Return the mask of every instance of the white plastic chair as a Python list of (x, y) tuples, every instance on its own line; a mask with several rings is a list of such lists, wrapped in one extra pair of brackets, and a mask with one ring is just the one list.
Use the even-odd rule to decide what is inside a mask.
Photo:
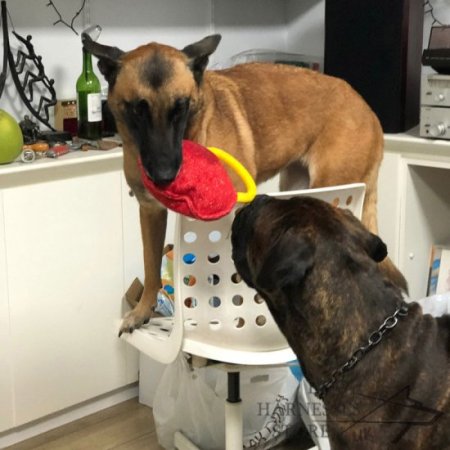
[[(175, 360), (180, 351), (212, 360), (239, 365), (273, 365), (286, 363), (297, 359), (274, 321), (264, 301), (254, 290), (247, 287), (236, 272), (231, 256), (230, 235), (234, 212), (219, 220), (210, 222), (204, 222), (177, 215), (174, 251), (175, 316), (170, 318), (154, 318), (145, 326), (129, 334), (123, 334), (122, 338), (148, 356), (162, 363), (168, 364)], [(278, 198), (288, 198), (294, 196), (308, 196), (318, 198), (343, 208), (351, 210), (356, 217), (361, 218), (365, 189), (365, 184), (352, 184), (325, 188), (285, 192), (270, 194)], [(242, 449), (242, 414), (239, 396), (239, 369), (230, 368), (228, 373), (229, 381), (229, 393), (226, 405), (226, 450)], [(198, 448), (178, 432), (175, 438), (176, 448), (192, 450)]]

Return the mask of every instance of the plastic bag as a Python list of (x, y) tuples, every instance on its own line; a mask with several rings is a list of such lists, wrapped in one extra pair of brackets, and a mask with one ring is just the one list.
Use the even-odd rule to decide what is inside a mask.
[(430, 314), (435, 317), (441, 316), (445, 314), (450, 314), (450, 292), (446, 292), (446, 293), (434, 295), (429, 297), (426, 297), (418, 301), (418, 302), (422, 307), (424, 314)]
[[(173, 439), (175, 431), (180, 431), (200, 448), (211, 450), (223, 450), (225, 446), (225, 399), (227, 395), (227, 375), (225, 371), (211, 366), (200, 369), (191, 369), (182, 353), (173, 364), (167, 365), (157, 389), (153, 405), (153, 411), (158, 441), (166, 449), (174, 449)], [(270, 449), (296, 432), (300, 423), (300, 417), (296, 404), (298, 381), (287, 367), (273, 368), (253, 368), (241, 367), (240, 383), (244, 422), (244, 449)]]
[(201, 448), (213, 450), (220, 450), (224, 448), (225, 435), (224, 426), (225, 422), (224, 415), (224, 403), (204, 381), (204, 369), (190, 369), (184, 354), (180, 353), (175, 362), (167, 366), (157, 387), (153, 405), (153, 412), (159, 444), (166, 449), (174, 449), (174, 435), (176, 431), (180, 431), (194, 443)]
[[(296, 401), (298, 385), (298, 381), (288, 367), (246, 368), (240, 373), (240, 381), (244, 423), (243, 438), (244, 449), (270, 449), (289, 438), (298, 430), (301, 421)], [(219, 369), (212, 369), (218, 371), (215, 391), (221, 398), (225, 399), (227, 394), (227, 374)]]
[(157, 301), (155, 311), (165, 317), (172, 317), (174, 314), (174, 274), (173, 263), (174, 253), (172, 244), (168, 244), (164, 249), (161, 265), (161, 284), (162, 286), (157, 295)]
[(298, 391), (298, 401), (301, 418), (316, 446), (317, 450), (330, 450), (330, 444), (327, 432), (326, 411), (322, 400), (315, 396), (314, 390), (305, 378), (303, 378), (300, 383)]

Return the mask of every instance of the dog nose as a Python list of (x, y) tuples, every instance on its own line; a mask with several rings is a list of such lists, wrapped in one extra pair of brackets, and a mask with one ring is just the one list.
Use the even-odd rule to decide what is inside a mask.
[(263, 194), (261, 195), (257, 195), (254, 200), (249, 203), (245, 205), (239, 206), (235, 211), (235, 217), (234, 222), (237, 228), (239, 223), (246, 222), (247, 218), (253, 216), (258, 209), (257, 208), (272, 198), (270, 196)]
[(166, 170), (168, 171), (161, 171), (154, 175), (150, 177), (154, 183), (158, 186), (164, 186), (169, 184), (174, 181), (178, 173), (178, 171), (170, 170)]
[(271, 197), (265, 194), (259, 194), (261, 195), (257, 195), (254, 200), (250, 203), (250, 206), (254, 207), (258, 207), (267, 202)]
[(266, 201), (270, 199), (270, 196), (264, 194), (260, 194), (255, 197), (251, 202), (245, 205), (243, 205), (237, 208), (235, 212), (235, 216), (239, 215), (242, 212), (246, 210), (249, 211), (254, 209), (266, 202)]
[(176, 177), (154, 177), (153, 180), (154, 184), (158, 186), (165, 186), (171, 183), (175, 178)]

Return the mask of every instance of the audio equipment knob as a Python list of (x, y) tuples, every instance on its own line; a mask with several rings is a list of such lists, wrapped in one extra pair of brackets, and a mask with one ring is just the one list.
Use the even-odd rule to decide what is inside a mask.
[(446, 126), (444, 123), (440, 122), (439, 123), (432, 125), (429, 132), (431, 136), (436, 137), (440, 137), (445, 135), (446, 130)]
[(440, 93), (435, 96), (435, 101), (439, 102), (443, 102), (445, 99), (445, 95), (441, 93)]

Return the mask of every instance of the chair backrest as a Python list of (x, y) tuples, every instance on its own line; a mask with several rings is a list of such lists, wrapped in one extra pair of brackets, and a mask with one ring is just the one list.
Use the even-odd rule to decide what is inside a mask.
[[(219, 220), (207, 223), (182, 216), (177, 216), (175, 248), (175, 264), (174, 268), (176, 305), (175, 322), (182, 321), (183, 333), (182, 349), (187, 352), (208, 358), (230, 363), (251, 364), (274, 364), (286, 362), (296, 358), (279, 330), (262, 298), (252, 289), (248, 288), (237, 273), (231, 258), (230, 230), (234, 216), (234, 212)], [(272, 195), (281, 198), (304, 195), (318, 198), (343, 208), (350, 209), (357, 218), (361, 217), (365, 188), (363, 183), (343, 186), (277, 193)]]

